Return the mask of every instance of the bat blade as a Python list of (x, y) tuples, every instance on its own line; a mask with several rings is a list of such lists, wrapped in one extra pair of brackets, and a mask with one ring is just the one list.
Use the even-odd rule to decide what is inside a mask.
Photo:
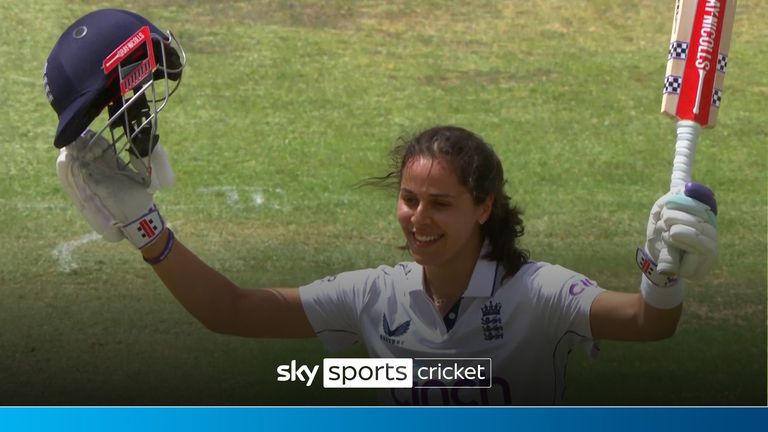
[(711, 127), (715, 125), (723, 93), (723, 83), (728, 61), (728, 54), (737, 0), (676, 0), (662, 102), (661, 111), (673, 119), (692, 121), (703, 127)]

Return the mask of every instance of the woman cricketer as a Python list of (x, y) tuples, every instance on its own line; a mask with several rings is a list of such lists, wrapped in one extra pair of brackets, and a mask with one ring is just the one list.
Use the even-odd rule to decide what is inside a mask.
[[(562, 401), (568, 353), (578, 346), (596, 354), (599, 340), (650, 341), (672, 337), (682, 313), (683, 278), (702, 279), (715, 260), (717, 247), (716, 204), (712, 192), (700, 185), (689, 184), (660, 198), (651, 209), (644, 247), (637, 250), (639, 290), (634, 294), (603, 289), (588, 277), (554, 264), (534, 261), (517, 244), (524, 231), (520, 212), (509, 199), (502, 164), (490, 145), (477, 134), (458, 126), (434, 126), (401, 141), (394, 150), (392, 171), (372, 182), (393, 186), (397, 193), (396, 216), (411, 261), (330, 275), (298, 288), (243, 288), (198, 258), (167, 226), (153, 200), (153, 192), (173, 183), (173, 174), (164, 151), (157, 141), (157, 111), (133, 111), (134, 99), (120, 98), (123, 108), (110, 111), (110, 124), (123, 125), (132, 152), (122, 158), (106, 131), (85, 129), (94, 118), (70, 113), (69, 107), (56, 105), (73, 81), (62, 79), (50, 64), (71, 61), (72, 52), (94, 54), (73, 40), (67, 56), (54, 50), (48, 60), (46, 86), (60, 122), (55, 139), (60, 152), (56, 167), (63, 187), (93, 228), (109, 241), (129, 239), (177, 300), (207, 328), (217, 333), (260, 338), (319, 338), (330, 351), (337, 351), (361, 341), (372, 358), (490, 358), (493, 366), (489, 387), (455, 386), (434, 379), (427, 388), (382, 389), (382, 403), (405, 405), (552, 405)], [(172, 63), (174, 38), (152, 26), (159, 69), (167, 75), (145, 77), (145, 81), (180, 78), (182, 64)], [(676, 251), (675, 274), (659, 274), (656, 265), (662, 247)], [(111, 33), (123, 23), (129, 35), (138, 24), (127, 24), (123, 15), (103, 12), (97, 21), (114, 20), (101, 31)], [(62, 35), (61, 42), (89, 20), (86, 15)]]

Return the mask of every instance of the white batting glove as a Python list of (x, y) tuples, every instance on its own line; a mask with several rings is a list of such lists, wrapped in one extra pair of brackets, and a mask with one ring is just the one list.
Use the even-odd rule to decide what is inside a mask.
[(703, 278), (713, 266), (717, 257), (718, 237), (716, 216), (717, 206), (714, 194), (705, 186), (695, 183), (688, 183), (682, 189), (668, 193), (654, 203), (651, 210), (647, 227), (645, 249), (637, 252), (638, 263), (648, 279), (656, 285), (665, 286), (674, 283), (674, 279), (655, 273), (661, 249), (666, 246), (679, 265), (671, 272), (686, 279), (697, 280)]
[(130, 165), (139, 173), (145, 173), (142, 178), (146, 184), (147, 171), (149, 173), (149, 182), (148, 191), (153, 194), (159, 190), (169, 188), (175, 184), (175, 176), (170, 166), (167, 155), (163, 147), (159, 143), (154, 146), (150, 157), (138, 158), (131, 151), (130, 156)]
[(153, 201), (153, 191), (173, 185), (173, 174), (164, 151), (158, 145), (151, 156), (142, 161), (144, 169), (134, 170), (131, 166), (137, 166), (137, 160), (128, 164), (116, 155), (114, 146), (102, 137), (89, 130), (71, 144), (62, 148), (57, 161), (57, 173), (63, 188), (94, 230), (100, 234), (105, 240), (115, 242), (125, 237), (138, 248), (142, 248), (158, 237), (165, 225)]

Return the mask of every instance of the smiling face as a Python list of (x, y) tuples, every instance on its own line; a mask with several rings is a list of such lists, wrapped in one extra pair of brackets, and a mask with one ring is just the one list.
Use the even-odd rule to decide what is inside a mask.
[(448, 163), (441, 158), (435, 159), (418, 155), (403, 167), (401, 179), (397, 211), (398, 219), (406, 239), (408, 248), (416, 262), (426, 267), (440, 268), (463, 267), (476, 261), (482, 244), (481, 223), (488, 219), (491, 208), (491, 198), (480, 204), (475, 204), (469, 191), (460, 182)]

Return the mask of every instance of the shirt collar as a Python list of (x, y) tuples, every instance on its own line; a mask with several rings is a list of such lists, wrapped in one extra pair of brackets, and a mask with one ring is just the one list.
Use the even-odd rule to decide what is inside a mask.
[(423, 281), (423, 267), (419, 264), (415, 262), (408, 262), (399, 264), (405, 278), (403, 285), (405, 292), (411, 292), (422, 291)]
[(497, 273), (499, 267), (499, 263), (495, 261), (490, 261), (482, 257), (491, 249), (487, 240), (483, 246), (479, 257), (474, 268), (467, 290), (464, 292), (463, 297), (491, 297), (495, 289)]

